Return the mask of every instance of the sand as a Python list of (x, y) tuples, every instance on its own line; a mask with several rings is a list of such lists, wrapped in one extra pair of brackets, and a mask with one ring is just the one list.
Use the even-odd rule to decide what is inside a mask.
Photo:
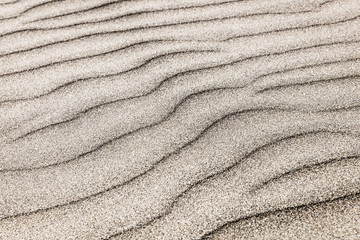
[(360, 3), (356, 0), (184, 0), (168, 1), (154, 0), (100, 1), (0, 0), (0, 240), (95, 239), (222, 239), (360, 239), (360, 29)]

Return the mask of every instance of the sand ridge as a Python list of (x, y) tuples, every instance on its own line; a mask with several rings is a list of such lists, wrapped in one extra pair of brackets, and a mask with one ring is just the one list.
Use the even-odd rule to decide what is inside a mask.
[(181, 0), (177, 1), (111, 0), (90, 1), (68, 0), (0, 0), (0, 239), (273, 239), (360, 239), (359, 209), (360, 145), (360, 5), (357, 0)]

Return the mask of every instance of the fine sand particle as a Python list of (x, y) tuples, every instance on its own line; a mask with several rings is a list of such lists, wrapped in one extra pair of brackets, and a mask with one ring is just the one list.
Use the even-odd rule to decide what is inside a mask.
[(172, 1), (150, 0), (101, 0), (97, 1), (63, 0), (0, 0), (0, 240), (137, 239), (183, 240), (202, 239), (289, 239), (332, 239), (353, 240), (360, 239), (360, 4), (357, 0), (180, 0)]

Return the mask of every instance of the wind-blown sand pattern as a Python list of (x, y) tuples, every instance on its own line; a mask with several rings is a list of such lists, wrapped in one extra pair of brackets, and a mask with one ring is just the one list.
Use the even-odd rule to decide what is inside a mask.
[(109, 0), (88, 1), (73, 0), (0, 0), (0, 240), (36, 239), (185, 239), (360, 239), (360, 2), (356, 0)]

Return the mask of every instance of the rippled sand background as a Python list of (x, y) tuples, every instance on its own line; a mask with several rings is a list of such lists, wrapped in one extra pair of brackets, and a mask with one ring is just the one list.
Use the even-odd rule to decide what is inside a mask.
[(0, 0), (0, 240), (107, 239), (182, 239), (269, 239), (329, 239), (356, 240), (360, 237), (360, 0), (89, 0)]

